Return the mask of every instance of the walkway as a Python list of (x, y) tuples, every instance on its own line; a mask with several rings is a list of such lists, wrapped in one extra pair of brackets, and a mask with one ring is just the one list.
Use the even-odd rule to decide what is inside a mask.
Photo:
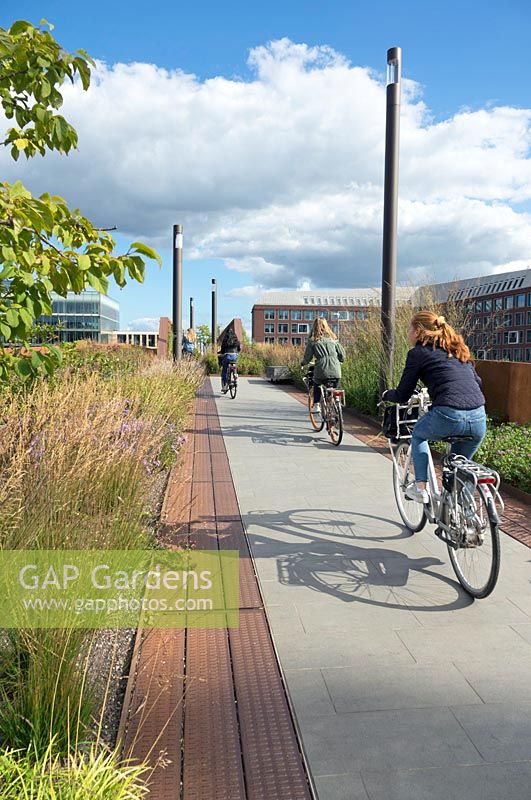
[(293, 397), (261, 379), (241, 380), (237, 400), (219, 396), (217, 403), (223, 435), (241, 511), (275, 643), (320, 800), (523, 800), (531, 795), (531, 549), (503, 535), (501, 580), (490, 599), (473, 603), (457, 584), (444, 546), (433, 536), (431, 526), (412, 537), (400, 524), (391, 486), (391, 461), (347, 434), (339, 450), (330, 446), (325, 435), (310, 432), (304, 408)]

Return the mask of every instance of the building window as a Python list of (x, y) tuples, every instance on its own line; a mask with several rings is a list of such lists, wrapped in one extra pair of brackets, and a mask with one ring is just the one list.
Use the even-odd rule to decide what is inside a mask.
[(502, 352), (502, 360), (510, 361), (511, 360), (512, 350), (508, 349), (503, 349)]
[(298, 332), (297, 329), (297, 323), (293, 323), (291, 326), (291, 332), (292, 334), (296, 334)]
[(498, 350), (495, 349), (491, 351), (491, 354), (492, 360), (498, 360)]
[(329, 314), (327, 310), (319, 310), (318, 313), (319, 318), (322, 318), (328, 320), (329, 316)]
[(515, 323), (514, 321), (515, 326), (521, 326), (525, 324), (525, 313), (523, 312), (519, 312), (515, 314)]
[(481, 312), (483, 309), (483, 302), (480, 300), (476, 301), (475, 302), (474, 310), (477, 312)]
[(494, 301), (496, 311), (502, 310), (503, 306), (503, 298), (496, 298)]
[(503, 323), (505, 327), (512, 325), (512, 314), (505, 314), (504, 317), (504, 323)]
[(531, 325), (531, 311), (528, 311), (527, 314), (527, 324), (530, 325)]
[(274, 323), (266, 323), (264, 326), (264, 333), (269, 334), (273, 334), (275, 331), (275, 327)]
[(331, 327), (333, 332), (337, 335), (339, 332), (339, 325), (337, 324), (332, 324)]
[(298, 333), (302, 333), (307, 334), (309, 331), (309, 327), (307, 323), (303, 323), (298, 325)]
[(289, 311), (286, 309), (279, 309), (278, 312), (278, 319), (281, 320), (288, 320), (289, 318)]
[(332, 313), (332, 319), (337, 320), (348, 320), (349, 315), (349, 311), (335, 311), (333, 312)]
[(296, 310), (292, 309), (291, 314), (291, 319), (294, 320), (302, 320), (302, 311), (300, 310)]
[(531, 343), (531, 329), (528, 329), (526, 333), (526, 341), (529, 343)]
[(295, 346), (302, 346), (302, 341), (301, 337), (292, 337), (292, 345)]
[(515, 362), (521, 362), (524, 360), (523, 349), (521, 348), (516, 348), (513, 354), (513, 358)]
[(531, 292), (527, 294), (527, 305), (530, 306), (531, 306)]
[(315, 318), (315, 311), (313, 310), (305, 310), (304, 315), (304, 319), (309, 321), (313, 321)]
[(504, 298), (504, 307), (507, 309), (512, 309), (514, 306), (514, 296), (511, 295)]
[(267, 320), (274, 320), (275, 318), (275, 310), (273, 309), (266, 309), (264, 313), (264, 319)]
[(278, 342), (281, 345), (288, 345), (289, 341), (288, 337), (279, 337)]
[(289, 331), (289, 325), (286, 323), (282, 323), (277, 326), (278, 333), (288, 333)]
[(490, 299), (484, 301), (484, 311), (488, 313), (490, 313), (492, 310), (492, 300)]
[(275, 338), (266, 336), (264, 339), (266, 345), (267, 344), (273, 345), (275, 342)]
[(524, 308), (526, 304), (526, 297), (525, 293), (521, 293), (521, 294), (516, 295), (515, 302), (515, 307), (518, 308)]
[(504, 333), (504, 344), (517, 344), (522, 342), (523, 338), (523, 331), (508, 331)]

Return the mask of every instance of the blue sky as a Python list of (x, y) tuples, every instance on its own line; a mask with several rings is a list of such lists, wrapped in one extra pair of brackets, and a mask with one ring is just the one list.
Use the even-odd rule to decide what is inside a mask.
[[(384, 72), (386, 48), (400, 44), (404, 57), (404, 75), (422, 85), (422, 98), (434, 123), (450, 118), (464, 108), (473, 111), (505, 105), (517, 109), (529, 107), (529, 38), (531, 30), (531, 4), (520, 0), (502, 2), (460, 2), (449, 0), (443, 4), (417, 1), (364, 3), (335, 0), (324, 2), (292, 0), (288, 2), (209, 2), (193, 3), (118, 1), (105, 3), (98, 0), (72, 6), (56, 0), (37, 2), (30, 0), (6, 1), (0, 9), (0, 25), (5, 27), (19, 17), (37, 23), (42, 16), (55, 24), (54, 36), (68, 49), (84, 48), (94, 57), (110, 64), (140, 62), (196, 75), (199, 83), (218, 76), (239, 81), (253, 80), (247, 62), (250, 49), (284, 38), (311, 46), (328, 45), (354, 65)], [(149, 267), (146, 284), (111, 293), (120, 300), (122, 326), (136, 319), (170, 313), (171, 255), (159, 235), (157, 242), (164, 259), (164, 268)], [(241, 271), (228, 268), (222, 259), (213, 257), (188, 260), (185, 249), (184, 297), (195, 296), (198, 322), (208, 322), (211, 277), (218, 278), (221, 295), (244, 284)], [(252, 299), (241, 297), (222, 297), (222, 320), (238, 314), (248, 320)], [(120, 247), (132, 237), (153, 240), (151, 233), (140, 225), (117, 236)], [(512, 209), (525, 213), (531, 208), (526, 194), (507, 200)], [(352, 131), (354, 147), (357, 132)], [(168, 228), (168, 245), (172, 237)]]

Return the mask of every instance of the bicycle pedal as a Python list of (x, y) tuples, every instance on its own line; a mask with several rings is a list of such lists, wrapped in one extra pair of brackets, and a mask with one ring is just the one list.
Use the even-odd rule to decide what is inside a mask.
[(457, 544), (453, 538), (448, 532), (438, 526), (435, 530), (435, 535), (442, 541), (450, 546), (454, 549), (458, 549)]

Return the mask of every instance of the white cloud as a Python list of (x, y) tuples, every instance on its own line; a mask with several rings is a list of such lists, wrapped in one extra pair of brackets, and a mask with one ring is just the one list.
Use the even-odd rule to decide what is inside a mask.
[[(380, 275), (385, 91), (381, 77), (369, 69), (351, 65), (342, 55), (326, 47), (311, 47), (284, 39), (252, 50), (248, 59), (252, 75), (248, 81), (218, 77), (202, 81), (191, 75), (146, 64), (99, 65), (90, 91), (84, 94), (78, 85), (66, 87), (64, 113), (79, 130), (79, 151), (67, 158), (55, 156), (33, 160), (26, 166), (12, 164), (7, 153), (0, 154), (0, 165), (6, 178), (20, 177), (33, 188), (63, 194), (99, 224), (117, 224), (121, 232), (164, 244), (175, 218), (184, 223), (188, 257), (220, 257), (249, 281), (239, 296), (250, 296), (251, 287), (297, 286), (308, 280), (312, 286), (377, 284)], [(531, 109), (497, 108), (459, 112), (446, 121), (433, 123), (416, 82), (404, 81), (401, 126), (399, 277), (427, 274), (436, 279), (490, 271), (510, 262), (525, 262), (530, 252), (531, 216), (510, 206), (531, 200)]]
[(130, 331), (137, 331), (158, 332), (159, 328), (159, 318), (143, 317), (145, 318), (138, 318), (133, 320), (128, 324), (126, 329)]

